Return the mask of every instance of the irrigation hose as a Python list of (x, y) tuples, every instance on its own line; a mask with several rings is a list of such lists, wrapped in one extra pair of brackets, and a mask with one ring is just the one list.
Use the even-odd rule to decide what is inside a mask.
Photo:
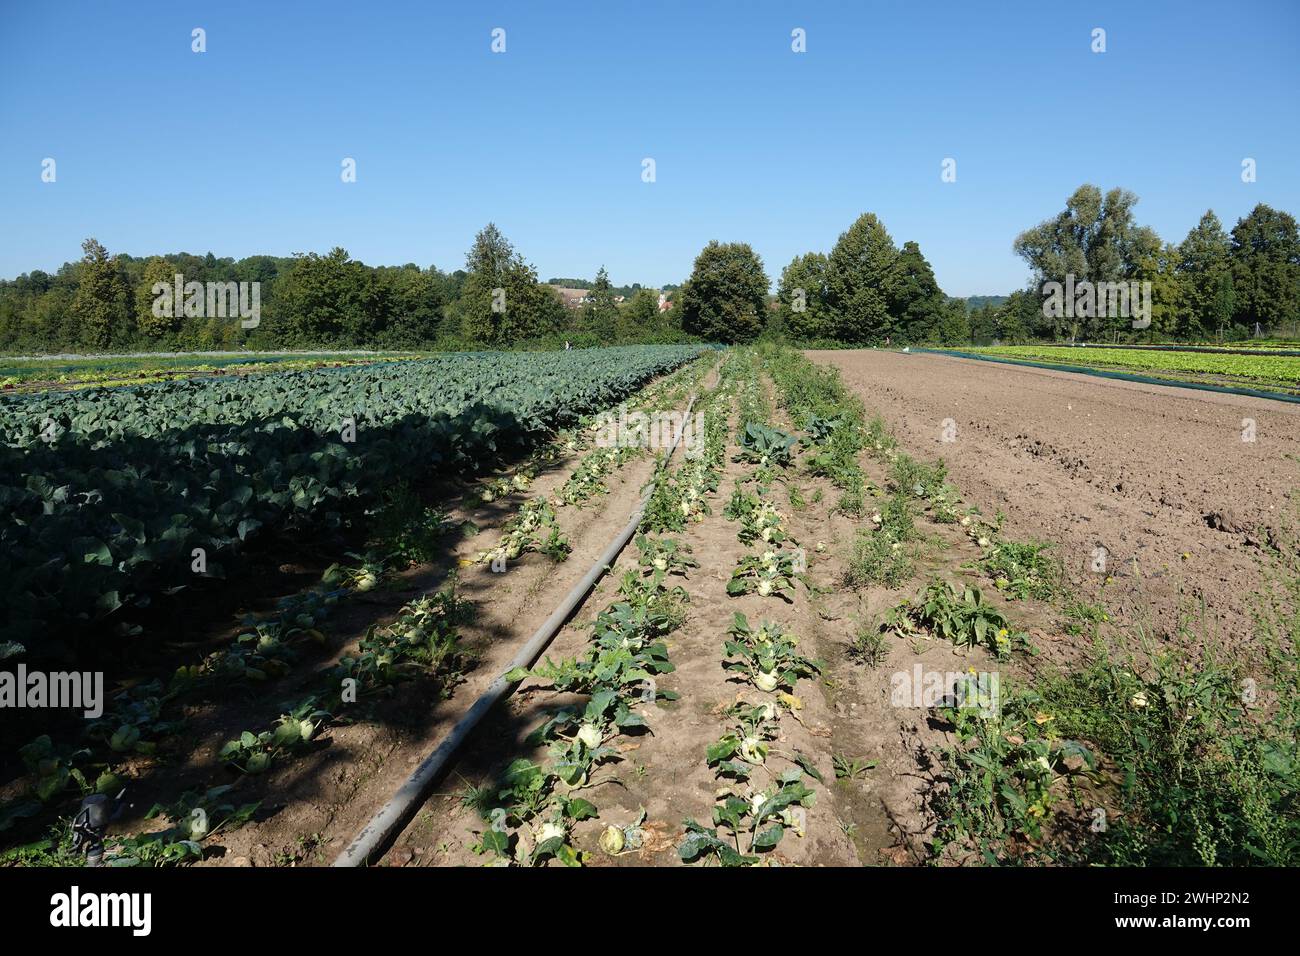
[[(374, 859), (411, 820), (453, 755), (496, 704), (511, 694), (518, 683), (507, 681), (504, 675), (514, 669), (531, 667), (600, 578), (612, 565), (637, 529), (657, 483), (653, 479), (631, 518), (583, 577), (516, 655), (505, 670), (479, 697), (436, 749), (426, 757), (390, 799), (333, 862), (334, 867), (362, 866)], [(685, 432), (696, 398), (692, 394), (682, 424), (660, 466), (666, 467)]]

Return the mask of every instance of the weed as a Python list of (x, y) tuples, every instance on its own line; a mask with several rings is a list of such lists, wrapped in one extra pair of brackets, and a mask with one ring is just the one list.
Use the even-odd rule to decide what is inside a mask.
[(852, 781), (856, 780), (878, 765), (878, 761), (859, 758), (852, 758), (842, 754), (832, 754), (832, 760), (836, 779)]
[(878, 626), (862, 625), (856, 631), (848, 651), (851, 658), (874, 670), (888, 658), (888, 650), (885, 631)]
[(1018, 642), (1022, 647), (1026, 639), (1023, 634), (1012, 633), (1011, 626), (1003, 614), (986, 601), (979, 589), (935, 579), (930, 584), (917, 602), (906, 600), (892, 611), (887, 625), (902, 636), (907, 636), (922, 628), (935, 637), (948, 640), (959, 646), (983, 645), (999, 657), (1006, 657)]
[(406, 483), (401, 483), (385, 493), (382, 504), (375, 513), (372, 528), (375, 550), (386, 555), (396, 569), (433, 562), (441, 553), (440, 540), (449, 528), (448, 516), (442, 510), (425, 505)]
[(1049, 556), (1050, 545), (1040, 542), (1028, 542), (998, 541), (979, 563), (982, 570), (991, 578), (999, 591), (1014, 599), (1034, 598), (1048, 602), (1062, 591), (1060, 565)]

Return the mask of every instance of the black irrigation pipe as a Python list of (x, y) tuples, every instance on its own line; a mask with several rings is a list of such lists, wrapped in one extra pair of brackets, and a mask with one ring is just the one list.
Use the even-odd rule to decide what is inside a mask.
[(1151, 376), (1086, 367), (1021, 359), (1008, 358), (954, 350), (921, 348), (910, 350), (912, 354), (935, 354), (967, 359), (1069, 372), (1105, 378), (1176, 388), (1184, 388), (1279, 401), (1294, 404), (1300, 404), (1300, 396), (1262, 390), (1157, 378)]
[(618, 555), (635, 533), (657, 483), (660, 468), (666, 468), (685, 431), (696, 397), (692, 394), (683, 422), (641, 501), (629, 520), (584, 576), (569, 592), (561, 603), (519, 651), (503, 673), (490, 684), (432, 753), (427, 756), (397, 791), (333, 862), (334, 867), (363, 866), (382, 853), (414, 816), (453, 755), (496, 704), (510, 695), (519, 683), (506, 680), (505, 674), (517, 668), (531, 667), (575, 610), (585, 599), (598, 579), (611, 568)]

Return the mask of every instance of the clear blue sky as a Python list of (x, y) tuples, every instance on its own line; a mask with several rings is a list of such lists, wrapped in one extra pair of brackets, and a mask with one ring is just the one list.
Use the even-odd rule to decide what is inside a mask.
[[(1229, 227), (1260, 200), (1300, 215), (1300, 2), (754, 2), (250, 2), (0, 2), (0, 277), (58, 266), (91, 234), (115, 252), (289, 253), (343, 246), (366, 263), (459, 266), (477, 228), (494, 220), (542, 275), (590, 276), (604, 263), (617, 284), (679, 282), (708, 239), (749, 241), (774, 279), (796, 253), (829, 248), (860, 212), (875, 211), (898, 242), (917, 240), (950, 295), (1004, 293), (1023, 284), (1028, 270), (1010, 250), (1016, 232), (1055, 213), (1079, 183), (1126, 187), (1139, 194), (1138, 219), (1176, 242), (1212, 206)], [(1258, 162), (1258, 182), (1242, 184), (1239, 164), (1248, 155)], [(191, 53), (191, 28), (206, 28), (208, 52)], [(358, 182), (340, 182), (342, 158), (357, 159)], [(1107, 30), (1107, 53), (1090, 52), (1092, 28)], [(808, 53), (792, 54), (790, 32), (806, 29)], [(957, 159), (957, 182), (939, 181), (944, 157)], [(39, 180), (44, 157), (57, 160), (57, 183)], [(506, 53), (490, 52), (492, 28), (506, 29)], [(641, 182), (642, 158), (657, 162), (657, 183)]]

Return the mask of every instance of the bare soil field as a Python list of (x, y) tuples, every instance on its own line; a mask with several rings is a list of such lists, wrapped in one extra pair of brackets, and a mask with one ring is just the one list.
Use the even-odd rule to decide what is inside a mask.
[[(965, 498), (989, 513), (1004, 511), (1011, 536), (1056, 542), (1072, 583), (1098, 588), (1097, 577), (1105, 577), (1106, 606), (1120, 624), (1143, 625), (1165, 641), (1216, 640), (1233, 647), (1249, 639), (1252, 599), (1262, 582), (1260, 560), (1267, 545), (1281, 542), (1281, 529), (1293, 523), (1300, 484), (1300, 408), (1274, 401), (1094, 378), (1055, 371), (996, 365), (942, 356), (865, 350), (807, 352), (814, 361), (835, 367), (869, 407), (882, 413), (905, 448), (924, 457), (942, 457)], [(1106, 549), (1105, 575), (1092, 571), (1097, 548)]]

